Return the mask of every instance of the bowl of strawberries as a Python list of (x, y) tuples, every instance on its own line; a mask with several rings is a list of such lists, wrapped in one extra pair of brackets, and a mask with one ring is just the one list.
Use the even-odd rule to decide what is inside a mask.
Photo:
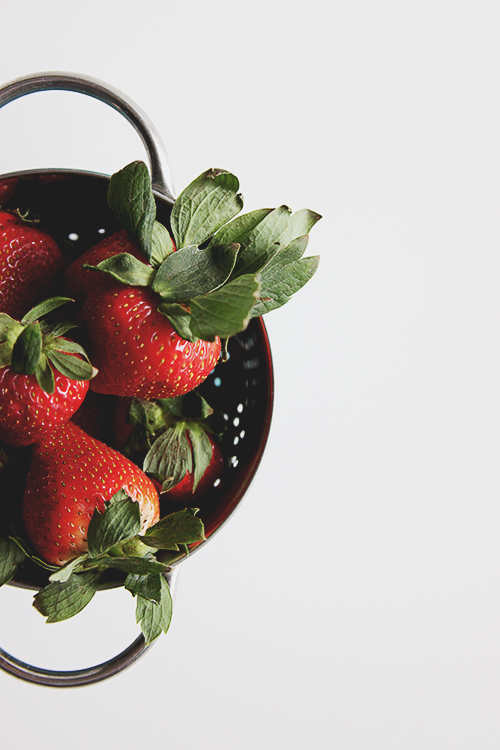
[(287, 206), (244, 213), (238, 178), (224, 169), (209, 169), (198, 176), (175, 199), (163, 143), (145, 114), (124, 95), (99, 81), (69, 74), (57, 73), (26, 77), (0, 88), (0, 106), (36, 90), (65, 89), (96, 97), (118, 110), (133, 124), (146, 146), (150, 166), (137, 160), (110, 176), (75, 170), (36, 170), (0, 175), (0, 583), (33, 589), (35, 607), (51, 624), (78, 614), (100, 589), (123, 585), (136, 600), (136, 617), (142, 633), (128, 650), (106, 663), (76, 672), (54, 672), (28, 665), (0, 650), (0, 667), (21, 678), (46, 685), (69, 686), (95, 682), (117, 673), (137, 659), (169, 625), (172, 611), (171, 578), (186, 557), (198, 552), (229, 519), (245, 494), (262, 457), (269, 432), (273, 398), (273, 377), (270, 347), (262, 316), (281, 306), (313, 276), (319, 262), (317, 257), (303, 257), (310, 230), (320, 217), (309, 209), (292, 213)]

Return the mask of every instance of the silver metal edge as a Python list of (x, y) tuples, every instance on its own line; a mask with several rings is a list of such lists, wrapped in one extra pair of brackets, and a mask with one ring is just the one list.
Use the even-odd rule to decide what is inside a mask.
[(129, 97), (114, 87), (98, 79), (73, 73), (55, 71), (39, 73), (13, 80), (0, 87), (0, 108), (21, 97), (33, 93), (50, 90), (61, 90), (79, 93), (98, 99), (122, 114), (133, 126), (141, 138), (147, 151), (151, 170), (153, 188), (171, 203), (175, 202), (175, 194), (167, 152), (159, 134), (152, 122), (143, 110)]
[[(114, 657), (98, 665), (78, 670), (62, 671), (50, 670), (30, 665), (17, 658), (0, 648), (0, 669), (22, 680), (47, 687), (76, 687), (93, 684), (118, 674), (132, 665), (150, 649), (154, 643), (146, 646), (144, 638), (141, 633), (130, 646)], [(175, 594), (176, 582), (178, 574), (178, 569), (167, 572), (165, 576), (173, 598)]]

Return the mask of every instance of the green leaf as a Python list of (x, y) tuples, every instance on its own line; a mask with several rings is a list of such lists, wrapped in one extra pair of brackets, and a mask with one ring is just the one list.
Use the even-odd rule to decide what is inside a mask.
[(53, 310), (69, 302), (74, 302), (74, 299), (63, 297), (54, 297), (45, 300), (31, 310), (22, 318), (21, 323), (25, 326), (30, 325)]
[(76, 356), (57, 351), (53, 349), (47, 349), (46, 355), (50, 361), (62, 375), (76, 381), (84, 381), (89, 380), (96, 374), (94, 368), (87, 362)]
[(149, 174), (147, 167), (142, 161), (135, 161), (113, 175), (110, 181), (108, 192), (108, 203), (123, 227), (132, 238), (136, 240), (148, 260), (151, 254), (151, 240), (156, 214), (156, 207)]
[(237, 260), (233, 277), (243, 274), (260, 272), (266, 267), (270, 265), (277, 256), (296, 239), (307, 235), (316, 222), (320, 219), (320, 215), (307, 209), (300, 210), (292, 214), (290, 209), (286, 206), (282, 206), (266, 214), (262, 220), (245, 236), (240, 239), (241, 247)]
[(60, 568), (49, 576), (49, 580), (52, 582), (65, 582), (68, 580), (78, 566), (79, 567), (89, 556), (85, 553), (75, 558)]
[(128, 499), (130, 500), (130, 497), (127, 491), (123, 487), (114, 494), (106, 504), (106, 507), (109, 507), (123, 500)]
[(193, 455), (193, 492), (197, 487), (201, 478), (208, 467), (212, 458), (212, 446), (203, 426), (192, 422), (189, 427), (188, 432), (191, 443)]
[(149, 401), (145, 399), (134, 398), (130, 406), (126, 421), (133, 426), (142, 426), (151, 435), (166, 424), (164, 411), (158, 403), (154, 401)]
[(5, 341), (11, 332), (13, 328), (16, 329), (14, 340), (22, 329), (22, 325), (17, 321), (12, 318), (6, 313), (0, 311), (0, 340)]
[(313, 276), (317, 269), (319, 264), (319, 256), (310, 256), (312, 257), (303, 258), (286, 266), (284, 275), (271, 276), (266, 279), (266, 286), (262, 293), (262, 298), (255, 306), (252, 311), (252, 316), (257, 316), (262, 315), (287, 303), (292, 295), (302, 287)]
[(279, 239), (280, 243), (286, 246), (296, 238), (309, 234), (312, 228), (322, 217), (318, 214), (308, 209), (302, 209), (291, 215), (287, 229)]
[(287, 265), (299, 259), (303, 256), (308, 244), (308, 235), (296, 238), (286, 246), (282, 246), (278, 252), (261, 271), (260, 275), (262, 286), (264, 286), (265, 280), (272, 275), (283, 272)]
[(155, 220), (153, 227), (151, 246), (150, 264), (153, 268), (157, 268), (163, 263), (165, 259), (175, 251), (175, 247), (172, 239), (167, 229), (159, 222)]
[(10, 365), (11, 361), (12, 349), (12, 344), (7, 341), (0, 344), (0, 367), (4, 367)]
[(16, 543), (10, 539), (6, 539), (0, 536), (0, 586), (9, 582), (15, 575), (18, 565), (22, 563), (25, 559), (25, 555)]
[(243, 205), (242, 197), (237, 192), (239, 188), (238, 179), (227, 171), (218, 169), (210, 169), (194, 180), (179, 196), (173, 206), (171, 216), (171, 224), (176, 244), (178, 249), (190, 245), (200, 245), (240, 211)]
[(45, 351), (50, 349), (64, 353), (76, 355), (80, 355), (88, 360), (87, 354), (84, 348), (79, 344), (73, 341), (61, 338), (53, 338), (50, 336), (45, 339), (44, 346)]
[(96, 571), (90, 571), (85, 573), (74, 573), (67, 581), (51, 583), (36, 594), (34, 598), (34, 606), (42, 615), (46, 616), (48, 623), (63, 621), (79, 613), (90, 602), (97, 590), (99, 582), (100, 573)]
[(10, 538), (18, 547), (28, 559), (46, 570), (57, 571), (59, 567), (46, 562), (43, 558), (39, 557), (23, 539), (14, 535), (11, 535)]
[(222, 245), (233, 243), (242, 244), (250, 233), (273, 209), (259, 209), (239, 216), (221, 228), (210, 240), (209, 246)]
[(209, 249), (203, 249), (196, 246), (185, 247), (169, 256), (158, 270), (152, 289), (159, 294), (166, 302), (181, 302), (213, 291), (221, 287), (231, 274), (235, 264), (239, 246), (235, 244), (224, 247), (219, 246)]
[(213, 414), (213, 409), (203, 397), (195, 390), (173, 398), (158, 399), (157, 404), (162, 411), (167, 413), (178, 419), (191, 420), (204, 420)]
[(148, 601), (152, 601), (160, 605), (161, 601), (161, 593), (162, 587), (161, 585), (162, 575), (145, 575), (129, 574), (126, 579), (124, 586), (134, 596), (139, 596)]
[(191, 319), (190, 324), (193, 334), (199, 338), (208, 341), (213, 341), (216, 336), (227, 338), (245, 329), (251, 317), (251, 310), (259, 296), (259, 280), (252, 275), (243, 275), (226, 284), (220, 289), (210, 294), (191, 300)]
[(193, 508), (183, 510), (166, 516), (153, 526), (148, 529), (143, 536), (139, 537), (145, 544), (157, 549), (163, 549), (177, 551), (180, 544), (188, 544), (204, 540), (205, 539), (203, 522), (196, 515), (199, 509)]
[(39, 322), (34, 322), (25, 327), (18, 337), (12, 349), (11, 364), (14, 371), (27, 375), (32, 375), (35, 373), (42, 349), (42, 336)]
[(38, 362), (35, 372), (36, 379), (41, 389), (49, 394), (53, 394), (55, 390), (55, 380), (53, 371), (45, 354), (42, 353)]
[(61, 322), (51, 326), (45, 340), (53, 338), (56, 339), (62, 336), (68, 332), (68, 331), (78, 327), (76, 324), (68, 322)]
[(165, 578), (161, 575), (160, 586), (160, 592), (161, 600), (159, 604), (137, 595), (136, 621), (140, 624), (145, 640), (147, 646), (163, 632), (167, 632), (171, 621), (172, 613), (172, 601), (169, 588)]
[(279, 250), (281, 238), (289, 229), (291, 218), (291, 210), (284, 205), (270, 212), (248, 235), (246, 239), (242, 241), (233, 276), (239, 276), (243, 274), (256, 273), (262, 269)]
[(5, 366), (5, 364), (10, 364), (12, 348), (23, 329), (23, 326), (18, 322), (5, 313), (0, 313), (0, 343), (2, 363), (0, 366)]
[(121, 253), (112, 256), (102, 261), (96, 266), (92, 266), (87, 264), (83, 264), (82, 268), (102, 272), (125, 285), (134, 286), (150, 286), (155, 276), (155, 270), (130, 254), (128, 253)]
[(120, 542), (131, 538), (139, 533), (141, 525), (141, 520), (139, 503), (127, 497), (108, 504), (102, 515), (96, 508), (89, 523), (87, 539), (88, 545), (88, 551), (91, 558), (95, 558), (105, 553)]
[(168, 565), (158, 562), (152, 557), (120, 556), (103, 556), (93, 559), (89, 559), (85, 564), (85, 568), (112, 568), (123, 572), (141, 575), (162, 574), (168, 570)]
[(156, 439), (144, 460), (143, 471), (161, 478), (164, 483), (163, 490), (169, 489), (179, 483), (188, 471), (192, 472), (192, 457), (191, 448), (185, 432), (184, 424), (178, 424), (167, 429)]
[[(285, 279), (288, 274), (288, 267), (303, 256), (308, 244), (308, 235), (296, 238), (286, 247), (281, 246), (279, 250), (260, 272), (261, 288), (260, 290), (261, 302), (273, 297), (273, 290)], [(252, 311), (253, 317), (260, 313), (256, 311), (264, 307), (259, 304), (259, 308), (255, 307)]]
[(191, 313), (183, 305), (176, 303), (161, 302), (157, 308), (158, 312), (167, 318), (178, 335), (188, 341), (195, 342), (198, 340), (191, 330)]

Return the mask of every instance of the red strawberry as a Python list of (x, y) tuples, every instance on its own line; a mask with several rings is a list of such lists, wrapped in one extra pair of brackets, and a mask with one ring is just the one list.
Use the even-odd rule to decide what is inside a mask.
[(77, 344), (62, 337), (62, 333), (71, 328), (70, 324), (56, 323), (51, 325), (45, 321), (40, 325), (37, 318), (59, 306), (65, 299), (55, 298), (35, 307), (20, 323), (4, 313), (0, 313), (0, 440), (15, 446), (25, 446), (34, 443), (46, 432), (69, 420), (85, 398), (89, 385), (88, 381), (94, 373), (92, 366), (81, 357), (86, 357), (84, 350)]
[(19, 183), (19, 178), (15, 177), (11, 177), (0, 180), (0, 204), (5, 203), (14, 193)]
[(81, 311), (81, 320), (84, 324), (93, 347), (91, 356), (94, 365), (99, 371), (91, 386), (93, 391), (123, 396), (136, 396), (149, 399), (156, 398), (170, 398), (187, 392), (198, 386), (209, 374), (216, 365), (220, 352), (220, 341), (218, 337), (214, 342), (199, 341), (191, 343), (180, 337), (174, 330), (168, 319), (158, 312), (159, 297), (147, 287), (134, 288), (111, 283), (106, 290), (89, 294)]
[(126, 232), (122, 230), (103, 240), (85, 252), (66, 269), (64, 280), (68, 293), (78, 299), (83, 299), (88, 292), (103, 289), (109, 286), (110, 280), (108, 276), (81, 267), (85, 264), (93, 266), (110, 257), (123, 253), (127, 253), (146, 263), (145, 258), (137, 246), (129, 237)]
[(64, 260), (61, 252), (54, 239), (44, 232), (13, 215), (5, 212), (0, 212), (0, 312), (5, 312), (15, 318), (20, 317), (45, 295), (64, 265)]
[(153, 477), (161, 491), (168, 494), (166, 499), (187, 502), (190, 498), (202, 496), (223, 474), (224, 461), (220, 445), (213, 433), (220, 431), (220, 421), (204, 398), (195, 390), (176, 398), (151, 401), (140, 399), (121, 399), (115, 410), (114, 421), (115, 441), (120, 450)]
[(149, 398), (176, 396), (194, 388), (211, 372), (220, 354), (220, 340), (211, 343), (199, 341), (195, 344), (188, 343), (175, 332), (167, 318), (156, 310), (162, 299), (147, 287), (135, 288), (119, 284), (107, 275), (82, 267), (86, 265), (95, 266), (110, 257), (125, 253), (134, 257), (150, 268), (141, 252), (124, 230), (102, 241), (78, 258), (66, 271), (65, 281), (68, 291), (76, 297), (87, 296), (80, 318), (93, 344), (93, 358), (100, 361), (103, 372), (102, 377), (93, 383), (92, 390), (101, 393)]
[(54, 393), (48, 395), (38, 384), (35, 375), (24, 375), (16, 372), (9, 366), (0, 369), (0, 439), (8, 444), (15, 446), (25, 446), (34, 443), (44, 434), (58, 425), (68, 421), (80, 406), (84, 399), (89, 387), (88, 381), (74, 381), (56, 372)]
[(134, 501), (138, 502), (141, 510), (141, 530), (144, 531), (159, 520), (159, 508), (158, 495), (152, 483), (140, 469), (123, 456), (99, 441), (92, 438), (75, 425), (70, 422), (47, 434), (34, 447), (24, 495), (23, 513), (26, 530), (32, 543), (40, 555), (48, 562), (55, 565), (61, 565), (87, 551), (87, 529), (95, 509), (104, 512), (105, 504), (122, 488)]

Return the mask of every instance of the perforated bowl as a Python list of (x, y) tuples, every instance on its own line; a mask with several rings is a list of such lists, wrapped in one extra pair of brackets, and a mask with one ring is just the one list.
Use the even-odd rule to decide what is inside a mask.
[[(198, 553), (229, 519), (241, 501), (260, 463), (269, 433), (273, 399), (273, 379), (271, 353), (265, 326), (261, 319), (253, 319), (244, 332), (230, 339), (228, 362), (218, 364), (199, 390), (222, 419), (225, 426), (222, 447), (226, 465), (219, 482), (195, 504), (200, 507), (199, 515), (204, 522), (206, 540), (190, 547), (190, 554)], [(91, 246), (120, 228), (106, 201), (109, 176), (81, 170), (41, 169), (4, 174), (0, 178), (21, 177), (21, 186), (12, 199), (16, 206), (28, 207), (41, 217), (40, 227), (55, 238), (69, 263)], [(156, 202), (158, 220), (168, 226), (174, 194), (167, 155), (161, 139), (151, 121), (139, 107), (122, 93), (98, 80), (68, 73), (45, 73), (19, 79), (0, 88), (0, 108), (21, 96), (46, 90), (63, 90), (81, 93), (98, 99), (120, 112), (138, 132), (147, 150)], [(53, 671), (27, 664), (0, 648), (0, 668), (27, 681), (55, 687), (67, 687), (94, 683), (116, 674), (135, 662), (148, 649), (141, 634), (126, 650), (104, 663), (74, 671)], [(47, 583), (41, 568), (28, 564), (21, 567), (11, 584), (36, 590)], [(170, 586), (185, 556), (182, 552), (176, 559), (169, 561), (173, 570), (165, 576)], [(164, 500), (161, 510), (163, 516), (184, 506)], [(110, 578), (103, 587), (120, 585), (121, 580)]]

